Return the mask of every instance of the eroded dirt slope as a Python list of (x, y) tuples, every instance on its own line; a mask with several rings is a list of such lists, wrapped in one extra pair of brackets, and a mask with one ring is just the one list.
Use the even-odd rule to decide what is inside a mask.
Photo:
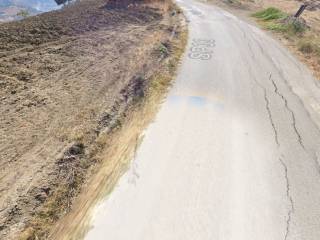
[[(96, 141), (101, 132), (117, 127), (118, 123), (117, 115), (125, 110), (132, 101), (143, 96), (143, 90), (148, 84), (147, 77), (162, 64), (158, 58), (169, 53), (169, 40), (174, 24), (175, 13), (165, 1), (126, 1), (119, 5), (105, 0), (89, 0), (79, 2), (64, 9), (28, 18), (22, 21), (0, 24), (0, 175), (0, 239), (15, 239), (16, 234), (26, 227), (39, 214), (48, 222), (57, 220), (70, 206), (73, 197), (79, 191), (79, 187), (86, 177), (87, 169), (98, 161), (93, 153), (104, 145)], [(46, 210), (42, 210), (44, 205), (48, 206)]]

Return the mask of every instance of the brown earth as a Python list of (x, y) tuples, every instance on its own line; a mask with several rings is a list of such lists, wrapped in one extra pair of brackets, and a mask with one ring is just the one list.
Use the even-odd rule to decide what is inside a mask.
[(175, 37), (179, 37), (180, 25), (179, 14), (169, 1), (139, 1), (129, 0), (122, 4), (115, 4), (115, 0), (85, 0), (69, 6), (61, 10), (43, 14), (20, 21), (0, 24), (0, 182), (0, 239), (19, 239), (21, 230), (28, 229), (25, 239), (45, 239), (51, 225), (69, 211), (75, 197), (92, 172), (100, 165), (101, 160), (98, 153), (105, 150), (105, 144), (109, 134), (121, 126), (121, 119), (125, 117), (128, 109), (145, 96), (145, 91), (149, 87), (152, 74), (163, 65), (168, 65), (167, 60), (174, 50), (171, 46), (172, 32), (176, 31)]

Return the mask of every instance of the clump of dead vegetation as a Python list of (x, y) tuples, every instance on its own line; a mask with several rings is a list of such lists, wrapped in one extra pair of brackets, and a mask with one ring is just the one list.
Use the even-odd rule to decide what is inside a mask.
[(316, 54), (320, 59), (320, 39), (318, 38), (308, 38), (306, 39), (300, 40), (298, 46), (300, 51), (307, 54)]

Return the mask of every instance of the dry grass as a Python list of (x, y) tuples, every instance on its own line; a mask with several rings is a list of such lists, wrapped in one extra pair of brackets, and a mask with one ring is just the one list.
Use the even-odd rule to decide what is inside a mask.
[(99, 139), (100, 142), (104, 142), (107, 146), (100, 154), (99, 158), (103, 159), (98, 171), (90, 182), (86, 187), (84, 194), (80, 195), (74, 206), (73, 211), (62, 220), (56, 227), (49, 239), (72, 240), (77, 240), (83, 238), (89, 227), (88, 222), (90, 218), (90, 213), (94, 205), (103, 197), (111, 192), (117, 181), (129, 166), (130, 161), (134, 155), (141, 140), (140, 135), (144, 128), (151, 122), (155, 115), (159, 106), (159, 102), (163, 99), (171, 83), (187, 41), (187, 32), (182, 30), (179, 35), (170, 45), (172, 52), (167, 58), (163, 60), (163, 65), (150, 78), (149, 84), (145, 92), (145, 96), (139, 99), (131, 109), (127, 112), (125, 117), (121, 119), (120, 123), (117, 129), (109, 134), (102, 135)]
[(313, 38), (315, 39), (309, 38), (304, 38), (298, 42), (298, 47), (300, 51), (306, 54), (314, 54), (320, 57), (320, 38)]
[[(58, 187), (52, 196), (48, 199), (40, 212), (35, 217), (29, 226), (22, 234), (19, 238), (24, 240), (43, 239), (78, 239), (82, 237), (84, 228), (77, 231), (69, 223), (73, 223), (79, 222), (79, 226), (86, 226), (86, 214), (97, 200), (103, 195), (112, 190), (114, 185), (123, 172), (127, 168), (130, 159), (137, 146), (137, 141), (141, 132), (144, 128), (153, 118), (155, 114), (159, 103), (164, 97), (176, 71), (181, 56), (187, 41), (187, 33), (178, 26), (178, 31), (176, 35), (173, 39), (161, 40), (164, 34), (160, 34), (159, 39), (154, 45), (154, 56), (162, 59), (158, 64), (156, 72), (152, 71), (151, 75), (141, 76), (146, 84), (144, 86), (144, 93), (133, 98), (131, 102), (127, 107), (116, 109), (112, 126), (102, 131), (96, 139), (91, 150), (92, 154), (88, 158), (80, 159), (81, 169), (85, 170), (95, 162), (95, 167), (90, 169), (88, 173), (80, 176), (76, 174), (71, 181)], [(93, 178), (75, 203), (73, 211), (62, 220), (61, 224), (58, 224), (50, 237), (48, 235), (53, 224), (67, 212), (73, 204), (74, 198), (78, 193), (84, 182), (83, 177), (93, 175)], [(80, 141), (83, 137), (80, 130), (75, 130), (72, 135), (74, 140)], [(82, 218), (79, 218), (79, 214), (71, 215), (80, 208)], [(131, 86), (129, 82), (128, 88), (130, 91)], [(108, 189), (103, 192), (102, 189)], [(71, 220), (67, 220), (71, 216)]]

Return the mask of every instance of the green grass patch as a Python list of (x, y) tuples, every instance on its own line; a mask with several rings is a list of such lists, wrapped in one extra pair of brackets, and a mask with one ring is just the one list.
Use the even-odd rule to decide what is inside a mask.
[(269, 7), (269, 8), (259, 11), (253, 14), (252, 16), (255, 17), (264, 21), (277, 20), (286, 18), (288, 16), (287, 14), (283, 12), (279, 9), (273, 7)]
[(286, 25), (279, 23), (269, 22), (271, 23), (266, 24), (266, 28), (269, 30), (280, 32), (285, 32), (289, 29), (288, 28)]
[(286, 13), (282, 11), (279, 9), (272, 7), (270, 7), (263, 10), (257, 12), (252, 15), (254, 17), (259, 19), (261, 24), (266, 28), (273, 31), (280, 32), (284, 34), (288, 37), (292, 37), (298, 35), (298, 36), (305, 32), (307, 27), (304, 23), (299, 20), (301, 19), (295, 19), (291, 17)]
[(293, 21), (287, 22), (276, 22), (272, 21), (265, 24), (265, 27), (269, 30), (275, 31), (277, 32), (281, 32), (287, 35), (288, 36), (293, 36), (301, 34), (305, 32), (306, 31), (306, 27), (302, 24), (299, 22), (291, 22)]

